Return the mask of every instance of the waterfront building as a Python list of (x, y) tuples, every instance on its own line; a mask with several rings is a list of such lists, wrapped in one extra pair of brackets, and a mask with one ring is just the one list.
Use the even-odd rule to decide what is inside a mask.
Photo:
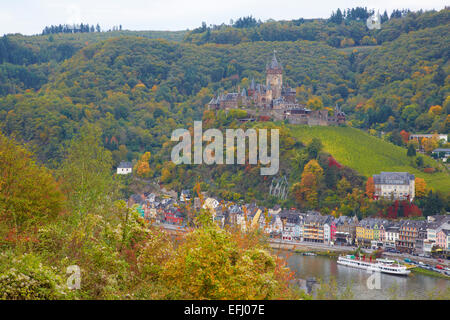
[(386, 227), (384, 244), (385, 248), (395, 248), (397, 242), (399, 238), (399, 232), (400, 228), (397, 223), (393, 223)]

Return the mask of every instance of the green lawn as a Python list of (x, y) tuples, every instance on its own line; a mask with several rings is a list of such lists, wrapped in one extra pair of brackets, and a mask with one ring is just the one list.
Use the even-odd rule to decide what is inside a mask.
[[(450, 192), (450, 175), (446, 172), (440, 172), (429, 174), (423, 172), (415, 168), (411, 164), (412, 158), (406, 156), (406, 149), (395, 145), (372, 136), (358, 129), (347, 127), (333, 127), (288, 125), (293, 135), (303, 143), (307, 143), (314, 137), (319, 138), (322, 142), (326, 151), (333, 155), (338, 162), (356, 170), (361, 174), (367, 177), (382, 171), (396, 171), (400, 172), (404, 171), (409, 172), (418, 177), (424, 178), (430, 188), (444, 192)], [(426, 164), (436, 166), (436, 161), (427, 156), (424, 156)]]

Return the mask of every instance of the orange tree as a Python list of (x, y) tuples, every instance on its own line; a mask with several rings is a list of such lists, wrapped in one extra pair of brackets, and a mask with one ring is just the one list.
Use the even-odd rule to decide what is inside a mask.
[(427, 188), (425, 180), (421, 178), (417, 177), (415, 179), (415, 196), (418, 198), (424, 197), (426, 194), (426, 188)]

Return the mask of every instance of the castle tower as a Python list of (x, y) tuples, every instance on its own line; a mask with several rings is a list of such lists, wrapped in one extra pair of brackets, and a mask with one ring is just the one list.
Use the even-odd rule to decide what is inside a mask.
[(276, 51), (274, 50), (272, 61), (266, 66), (266, 87), (270, 87), (272, 92), (272, 100), (281, 97), (282, 83), (282, 67), (281, 63), (278, 62), (276, 56)]

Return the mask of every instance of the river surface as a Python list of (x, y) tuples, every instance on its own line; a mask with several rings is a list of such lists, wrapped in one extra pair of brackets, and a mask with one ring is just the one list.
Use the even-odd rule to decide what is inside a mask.
[(288, 265), (298, 278), (305, 279), (313, 277), (327, 281), (334, 277), (340, 290), (344, 290), (350, 284), (355, 299), (380, 300), (397, 298), (400, 299), (427, 299), (429, 292), (437, 290), (445, 291), (450, 285), (450, 281), (445, 279), (423, 275), (415, 273), (411, 273), (408, 277), (385, 274), (381, 273), (379, 284), (380, 289), (374, 289), (370, 290), (367, 285), (367, 279), (372, 275), (365, 270), (339, 265), (337, 263), (337, 258), (333, 258), (320, 256), (306, 256), (296, 253), (290, 253), (288, 257)]

